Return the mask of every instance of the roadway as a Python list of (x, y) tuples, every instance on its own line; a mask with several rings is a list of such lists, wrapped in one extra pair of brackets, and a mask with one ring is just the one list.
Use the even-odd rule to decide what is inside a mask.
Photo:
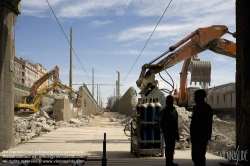
[[(103, 152), (103, 147), (104, 133), (106, 133), (107, 161), (107, 165), (111, 166), (126, 165), (141, 165), (145, 166), (158, 165), (164, 165), (165, 161), (165, 157), (143, 157), (137, 158), (134, 154), (130, 153), (130, 142), (129, 137), (125, 136), (123, 132), (123, 126), (118, 122), (110, 122), (109, 117), (116, 117), (119, 113), (110, 113), (104, 113), (104, 116), (95, 116), (92, 126), (88, 126), (75, 128), (71, 128), (67, 127), (58, 129), (28, 141), (27, 142), (16, 147), (10, 149), (3, 154), (3, 152), (1, 155), (11, 154), (16, 155), (72, 155), (78, 155), (86, 157), (87, 159), (84, 165), (88, 166), (95, 165), (101, 165), (101, 160)], [(181, 166), (192, 166), (193, 164), (191, 160), (191, 151), (189, 150), (184, 151), (176, 150), (174, 158), (176, 159), (173, 161), (177, 163)], [(217, 156), (207, 153), (207, 166), (215, 166), (224, 160)]]

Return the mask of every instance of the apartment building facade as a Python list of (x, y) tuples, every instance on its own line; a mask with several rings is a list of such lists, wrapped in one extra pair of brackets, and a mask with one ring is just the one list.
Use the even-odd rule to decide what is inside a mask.
[(206, 99), (207, 103), (210, 104), (213, 109), (215, 113), (223, 115), (227, 115), (233, 118), (235, 117), (236, 109), (236, 90), (235, 83), (229, 83), (227, 84), (226, 84), (218, 86), (208, 89), (208, 95)]
[[(29, 88), (31, 88), (33, 85), (35, 81), (36, 81), (47, 73), (47, 71), (41, 64), (37, 63), (35, 63), (29, 59), (25, 60), (21, 58), (19, 58), (15, 56), (14, 59), (14, 64), (15, 68), (14, 75), (14, 82), (25, 86)], [(46, 87), (51, 84), (53, 83), (53, 78), (51, 78), (47, 80), (37, 89), (39, 90)], [(52, 94), (52, 92), (48, 93), (51, 94)]]

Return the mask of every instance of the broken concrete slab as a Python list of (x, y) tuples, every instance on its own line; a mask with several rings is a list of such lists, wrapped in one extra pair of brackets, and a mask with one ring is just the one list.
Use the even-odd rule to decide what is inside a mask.
[(112, 117), (110, 117), (110, 122), (116, 122), (116, 120)]
[(50, 125), (44, 124), (42, 126), (42, 130), (45, 131), (49, 131), (49, 132), (54, 130), (49, 126)]
[(75, 124), (81, 124), (82, 122), (78, 119), (70, 119), (69, 122)]

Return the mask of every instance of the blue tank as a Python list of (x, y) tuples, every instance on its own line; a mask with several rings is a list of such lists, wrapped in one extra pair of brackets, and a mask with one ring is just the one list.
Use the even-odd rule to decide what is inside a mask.
[[(150, 98), (148, 103), (147, 106), (147, 122), (154, 122), (155, 118), (155, 106), (153, 102), (153, 98)], [(154, 124), (148, 124), (147, 127), (147, 140), (152, 141), (154, 141)], [(153, 148), (154, 144), (153, 142), (151, 143), (147, 143), (147, 147), (148, 149)]]
[[(160, 117), (159, 117), (161, 109), (162, 108), (158, 98), (156, 98), (155, 103), (155, 110), (156, 118), (155, 116), (156, 121), (158, 121), (159, 123)], [(158, 122), (156, 126), (154, 129), (154, 139), (157, 140), (162, 140), (162, 135), (161, 130)], [(162, 144), (160, 143), (154, 143), (154, 148), (161, 148), (162, 146)]]
[[(147, 100), (143, 99), (141, 104), (139, 108), (140, 117), (140, 121), (143, 122), (143, 121), (146, 122), (147, 120), (147, 106), (146, 101)], [(145, 125), (144, 125), (145, 127), (147, 126)]]
[[(143, 99), (141, 104), (139, 108), (140, 116), (140, 122), (146, 122), (147, 120), (147, 108), (146, 101), (147, 100)], [(146, 141), (147, 137), (146, 130), (147, 132), (147, 127), (146, 129), (147, 125), (145, 124), (140, 124), (140, 137), (142, 141)], [(145, 149), (147, 146), (147, 144), (145, 143), (141, 143), (140, 146), (141, 149)]]
[(155, 104), (153, 102), (153, 98), (150, 98), (149, 102), (147, 106), (147, 121), (150, 122), (154, 122), (155, 120)]
[(159, 116), (161, 109), (162, 108), (158, 98), (156, 98), (155, 103), (155, 119), (159, 120), (160, 117)]

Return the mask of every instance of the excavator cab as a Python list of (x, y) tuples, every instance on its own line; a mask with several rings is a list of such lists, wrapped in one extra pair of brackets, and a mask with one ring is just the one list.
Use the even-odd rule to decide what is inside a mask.
[(22, 100), (24, 104), (29, 104), (33, 103), (33, 97), (29, 96), (22, 96)]

